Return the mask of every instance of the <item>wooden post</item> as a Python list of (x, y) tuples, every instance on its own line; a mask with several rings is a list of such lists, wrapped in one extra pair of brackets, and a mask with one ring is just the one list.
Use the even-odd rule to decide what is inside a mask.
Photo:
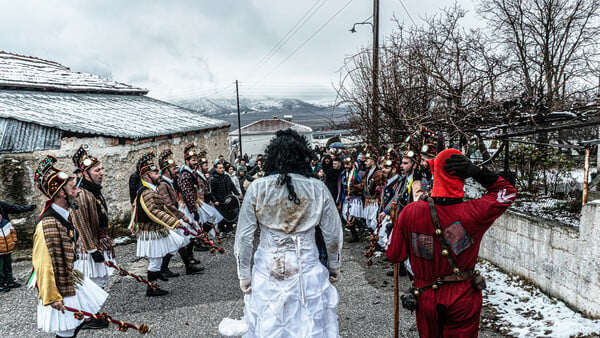
[(399, 264), (403, 264), (401, 263), (395, 263), (394, 266), (394, 338), (399, 338), (399, 292), (398, 288), (399, 280)]
[(380, 145), (379, 140), (379, 103), (378, 82), (379, 60), (378, 46), (379, 36), (379, 0), (374, 0), (373, 5), (373, 57), (372, 64), (373, 62), (372, 77), (372, 92), (373, 128), (374, 132), (372, 141), (378, 149)]
[(586, 146), (585, 151), (584, 172), (583, 184), (582, 205), (584, 205), (587, 203), (588, 191), (589, 167), (590, 169), (590, 146)]
[(243, 158), (242, 145), (241, 124), (240, 119), (240, 114), (239, 95), (238, 80), (236, 80), (236, 94), (237, 108), (238, 128), (238, 141), (239, 145), (240, 159), (242, 159)]

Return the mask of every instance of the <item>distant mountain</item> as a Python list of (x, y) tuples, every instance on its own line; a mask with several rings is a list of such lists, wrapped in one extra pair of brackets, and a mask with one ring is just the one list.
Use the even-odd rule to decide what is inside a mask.
[[(325, 101), (315, 101), (309, 102), (297, 99), (287, 98), (271, 98), (267, 97), (258, 99), (240, 99), (240, 111), (248, 113), (251, 112), (266, 112), (274, 114), (288, 114), (297, 111), (305, 111), (320, 110), (332, 107), (332, 103)], [(237, 113), (236, 99), (212, 98), (201, 98), (199, 99), (188, 99), (175, 102), (175, 104), (182, 106), (189, 109), (194, 110), (206, 115), (225, 115), (233, 113)]]
[[(281, 118), (285, 115), (293, 115), (292, 121), (309, 126), (314, 129), (330, 128), (347, 123), (347, 106), (341, 106), (333, 107), (333, 102), (324, 100), (307, 102), (302, 100), (290, 98), (265, 98), (256, 99), (240, 99), (241, 124), (244, 125), (263, 119), (269, 119), (275, 116)], [(186, 108), (196, 111), (200, 114), (209, 116), (225, 120), (232, 124), (232, 129), (237, 127), (237, 107), (235, 99), (211, 98), (201, 98), (199, 99), (190, 99), (178, 101), (173, 103)]]

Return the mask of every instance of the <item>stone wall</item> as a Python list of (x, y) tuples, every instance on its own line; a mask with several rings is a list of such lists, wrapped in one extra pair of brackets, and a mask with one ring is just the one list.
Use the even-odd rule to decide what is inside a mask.
[(71, 158), (76, 149), (82, 144), (89, 144), (88, 152), (92, 155), (98, 157), (104, 169), (105, 175), (103, 185), (103, 191), (109, 207), (109, 222), (115, 226), (125, 225), (129, 222), (131, 208), (129, 200), (128, 182), (130, 174), (135, 170), (137, 161), (143, 153), (154, 150), (157, 155), (166, 148), (171, 148), (174, 154), (174, 158), (178, 164), (183, 164), (183, 149), (189, 142), (195, 142), (198, 150), (207, 149), (209, 161), (216, 159), (221, 154), (227, 157), (229, 153), (228, 128), (214, 130), (159, 140), (120, 145), (115, 145), (115, 139), (99, 137), (89, 138), (62, 138), (60, 149), (18, 154), (0, 154), (0, 200), (21, 204), (36, 204), (39, 208), (23, 217), (12, 215), (11, 221), (17, 230), (19, 237), (25, 244), (31, 240), (35, 225), (35, 219), (42, 210), (46, 199), (39, 190), (35, 188), (33, 181), (33, 174), (40, 160), (48, 154), (54, 155), (58, 160), (57, 166), (66, 171), (72, 172), (74, 168)]
[(588, 316), (600, 319), (600, 300), (597, 296), (600, 292), (600, 261), (597, 256), (600, 249), (600, 200), (583, 205), (580, 228), (568, 227), (509, 211), (499, 218), (486, 234), (481, 245), (480, 256), (492, 262), (507, 272), (517, 274), (531, 281), (545, 292), (559, 299)]

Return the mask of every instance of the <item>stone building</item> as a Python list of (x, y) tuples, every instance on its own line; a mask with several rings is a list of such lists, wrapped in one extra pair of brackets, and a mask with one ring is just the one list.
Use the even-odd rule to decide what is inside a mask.
[[(42, 210), (45, 200), (33, 185), (33, 173), (39, 161), (47, 154), (52, 154), (59, 159), (58, 166), (71, 172), (74, 168), (71, 157), (80, 144), (87, 144), (89, 153), (99, 158), (104, 168), (105, 174), (103, 188), (110, 210), (109, 220), (115, 225), (126, 223), (130, 217), (130, 207), (128, 191), (128, 179), (142, 153), (154, 150), (157, 154), (164, 149), (171, 148), (177, 161), (183, 163), (183, 146), (194, 141), (200, 150), (207, 149), (209, 159), (228, 153), (228, 122), (202, 116), (190, 110), (148, 97), (147, 90), (116, 82), (90, 74), (77, 73), (57, 63), (30, 57), (0, 52), (0, 200), (23, 204), (38, 204), (35, 214), (19, 220), (16, 216), (12, 221), (19, 232), (32, 232), (35, 224), (35, 216)], [(19, 235), (25, 240), (30, 236)]]

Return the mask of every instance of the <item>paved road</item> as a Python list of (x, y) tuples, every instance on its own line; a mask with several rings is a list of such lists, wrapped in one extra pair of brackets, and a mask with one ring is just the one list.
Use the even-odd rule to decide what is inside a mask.
[[(223, 317), (240, 318), (243, 310), (242, 294), (239, 288), (232, 251), (233, 237), (222, 242), (227, 251), (224, 255), (213, 255), (207, 252), (194, 253), (201, 258), (206, 269), (204, 274), (178, 277), (160, 285), (171, 292), (168, 296), (151, 298), (145, 297), (145, 285), (125, 277), (113, 276), (108, 287), (109, 296), (102, 310), (109, 313), (115, 318), (135, 323), (147, 323), (153, 331), (147, 337), (219, 337), (217, 327)], [(393, 337), (393, 296), (392, 277), (385, 276), (390, 264), (382, 259), (375, 259), (375, 264), (371, 268), (366, 267), (363, 252), (367, 242), (347, 244), (343, 252), (342, 278), (336, 285), (340, 295), (338, 313), (341, 337)], [(36, 292), (22, 287), (0, 295), (0, 337), (53, 337), (36, 329)], [(133, 272), (145, 275), (147, 260), (135, 258), (135, 243), (130, 243), (116, 247), (120, 265)], [(404, 310), (400, 310), (400, 337), (418, 337), (414, 316)], [(119, 332), (114, 325), (107, 329), (81, 332), (79, 337), (132, 337), (140, 334), (131, 330), (125, 333)], [(25, 281), (31, 268), (30, 261), (24, 260), (14, 264), (15, 275), (21, 282)], [(171, 265), (173, 271), (183, 272), (183, 265), (179, 258), (173, 258)], [(408, 280), (402, 276), (400, 283), (403, 290), (408, 284)], [(483, 336), (497, 336), (493, 333), (482, 332)]]

